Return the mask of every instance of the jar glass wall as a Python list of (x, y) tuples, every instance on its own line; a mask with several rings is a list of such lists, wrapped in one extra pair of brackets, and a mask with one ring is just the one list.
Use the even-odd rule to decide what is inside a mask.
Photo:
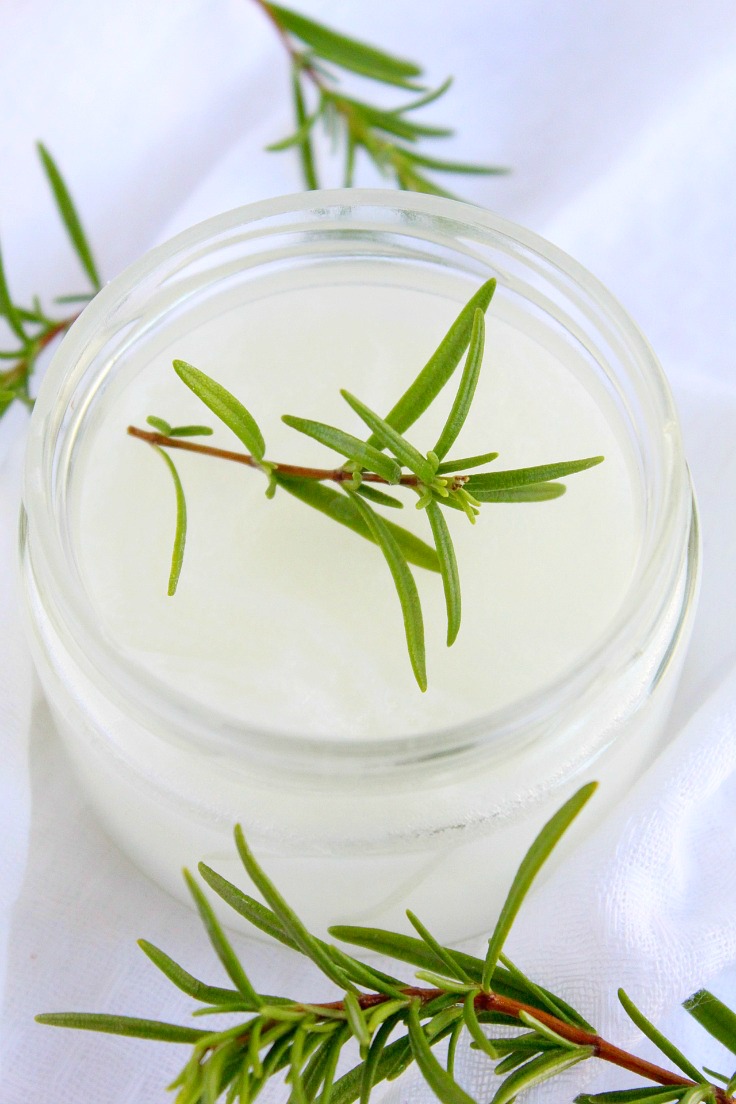
[[(657, 752), (682, 659), (698, 587), (697, 519), (672, 400), (656, 359), (634, 324), (593, 276), (543, 240), (479, 209), (434, 197), (354, 190), (300, 195), (258, 204), (210, 220), (153, 251), (104, 289), (65, 338), (43, 384), (31, 425), (22, 517), (22, 569), (31, 643), (47, 696), (76, 769), (109, 833), (144, 871), (179, 896), (180, 868), (202, 859), (242, 885), (230, 833), (237, 821), (284, 894), (313, 927), (339, 922), (396, 925), (409, 905), (444, 939), (482, 931), (534, 833), (568, 795), (591, 777), (602, 783), (593, 817), (622, 797)], [(164, 571), (170, 535), (165, 467), (145, 446), (124, 436), (128, 419), (205, 420), (170, 370), (172, 356), (190, 360), (223, 382), (256, 413), (274, 458), (313, 463), (318, 455), (273, 426), (284, 412), (346, 424), (338, 389), (344, 386), (378, 409), (388, 409), (420, 368), (461, 306), (490, 275), (500, 283), (489, 312), (486, 376), (460, 456), (498, 447), (504, 468), (605, 451), (606, 463), (574, 479), (560, 503), (483, 507), (493, 518), (484, 532), (458, 533), (465, 624), (451, 652), (429, 645), (429, 692), (423, 700), (410, 678), (391, 581), (377, 550), (299, 504), (264, 501), (257, 473), (181, 463), (189, 501), (190, 537), (180, 595), (166, 600)], [(420, 582), (431, 628), (442, 609), (437, 578)], [(418, 445), (432, 447), (432, 416)]]

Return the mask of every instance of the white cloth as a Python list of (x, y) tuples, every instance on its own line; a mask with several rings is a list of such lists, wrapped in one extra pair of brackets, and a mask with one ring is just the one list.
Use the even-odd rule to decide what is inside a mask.
[[(650, 337), (673, 381), (700, 503), (704, 541), (704, 578), (694, 637), (671, 722), (673, 741), (625, 802), (530, 899), (508, 946), (513, 957), (539, 980), (569, 997), (615, 1042), (649, 1053), (615, 1005), (618, 984), (700, 1061), (729, 1072), (733, 1062), (676, 1007), (701, 984), (736, 1003), (736, 596), (731, 559), (736, 542), (736, 410), (734, 278), (736, 269), (736, 11), (731, 0), (606, 0), (549, 5), (540, 0), (469, 0), (459, 5), (403, 0), (391, 5), (306, 0), (297, 6), (350, 32), (423, 59), (434, 80), (454, 71), (457, 84), (432, 115), (458, 124), (446, 152), (514, 167), (510, 178), (459, 180), (463, 195), (529, 225), (575, 255), (617, 294)], [(285, 63), (269, 28), (250, 0), (99, 3), (93, 0), (8, 2), (0, 13), (0, 210), (5, 263), (18, 296), (74, 291), (79, 274), (62, 237), (31, 148), (35, 137), (48, 143), (71, 183), (106, 275), (112, 275), (157, 239), (218, 210), (301, 187), (292, 156), (265, 154), (261, 146), (287, 132), (289, 113)], [(133, 941), (143, 934), (207, 977), (218, 974), (195, 917), (139, 875), (100, 831), (67, 768), (31, 671), (15, 608), (14, 555), (24, 415), (16, 412), (0, 424), (0, 808), (0, 1104), (150, 1104), (167, 1099), (163, 1088), (184, 1055), (180, 1048), (40, 1028), (31, 1021), (38, 1010), (64, 1007), (128, 1012), (185, 1022), (191, 1004), (149, 965)], [(264, 989), (314, 999), (326, 990), (314, 973), (276, 948), (244, 944), (252, 977)], [(489, 1097), (485, 1065), (466, 1048), (458, 1066), (479, 1101)], [(384, 1091), (395, 1104), (431, 1098), (414, 1074)], [(554, 1082), (536, 1097), (564, 1104), (575, 1092)], [(595, 1071), (593, 1085), (613, 1088), (616, 1071)], [(581, 1086), (586, 1075), (574, 1070), (567, 1085)]]

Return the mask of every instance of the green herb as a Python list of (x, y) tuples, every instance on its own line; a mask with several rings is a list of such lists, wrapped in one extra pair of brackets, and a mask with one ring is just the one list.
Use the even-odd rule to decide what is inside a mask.
[[(279, 488), (379, 546), (383, 554), (400, 603), (409, 658), (419, 689), (427, 688), (425, 638), (420, 593), (410, 565), (436, 571), (441, 575), (447, 614), (447, 646), (454, 644), (460, 629), (462, 608), (459, 571), (449, 525), (442, 507), (460, 511), (473, 523), (483, 502), (536, 502), (560, 496), (566, 488), (556, 481), (601, 463), (601, 456), (506, 471), (463, 474), (464, 466), (471, 468), (494, 460), (498, 454), (491, 451), (465, 460), (444, 458), (456, 442), (470, 414), (483, 359), (485, 316), (497, 283), (490, 279), (471, 297), (423, 368), (385, 418), (345, 390), (341, 395), (371, 433), (367, 441), (331, 424), (285, 414), (284, 423), (336, 453), (346, 462), (334, 468), (306, 468), (267, 459), (264, 436), (252, 413), (222, 385), (184, 361), (174, 360), (174, 369), (181, 380), (250, 451), (242, 454), (180, 439), (208, 429), (200, 426), (173, 427), (164, 419), (151, 414), (147, 419), (154, 432), (130, 426), (128, 432), (161, 450), (174, 448), (225, 459), (260, 469), (267, 475), (267, 494), (271, 499)], [(437, 400), (467, 351), (465, 362), (442, 432), (433, 447), (424, 454), (404, 433)], [(426, 513), (433, 545), (425, 543), (408, 530), (384, 518), (376, 507), (396, 508), (402, 502), (375, 489), (377, 483), (417, 494), (417, 507)], [(176, 530), (168, 593), (174, 594), (182, 564), (186, 528), (186, 505), (179, 475), (169, 460), (176, 491)]]
[[(60, 317), (51, 316), (36, 297), (30, 306), (23, 305), (14, 299), (9, 286), (2, 256), (0, 251), (0, 319), (4, 319), (11, 336), (10, 347), (0, 349), (0, 417), (16, 400), (31, 408), (33, 404), (30, 388), (30, 382), (41, 355), (55, 339), (65, 333), (77, 318), (77, 314)], [(100, 288), (101, 284), (93, 255), (68, 188), (56, 163), (47, 149), (39, 143), (38, 152), (59, 214), (81, 266), (91, 285), (89, 293), (62, 296), (56, 299), (56, 304), (73, 303), (86, 304)], [(9, 362), (9, 367), (2, 369), (2, 362)]]
[[(190, 1045), (193, 1053), (173, 1083), (176, 1104), (252, 1102), (270, 1078), (286, 1070), (292, 1104), (367, 1104), (374, 1086), (394, 1078), (414, 1062), (433, 1093), (444, 1104), (476, 1104), (454, 1076), (453, 1057), (460, 1034), (467, 1030), (471, 1046), (503, 1079), (490, 1104), (509, 1104), (534, 1086), (594, 1058), (617, 1066), (650, 1083), (636, 1088), (577, 1096), (576, 1104), (734, 1104), (736, 1077), (697, 1068), (622, 995), (625, 1006), (638, 1026), (683, 1073), (663, 1068), (618, 1048), (599, 1036), (577, 1011), (530, 980), (502, 955), (502, 944), (535, 873), (591, 796), (593, 784), (576, 793), (540, 832), (521, 865), (494, 930), (486, 961), (444, 947), (412, 913), (407, 914), (421, 938), (372, 929), (334, 928), (332, 935), (421, 967), (414, 978), (425, 979), (427, 966), (441, 969), (448, 977), (431, 973), (433, 987), (417, 986), (416, 980), (392, 978), (310, 934), (251, 853), (239, 827), (235, 842), (247, 875), (268, 903), (264, 906), (202, 864), (199, 872), (223, 901), (265, 933), (310, 958), (342, 992), (338, 999), (311, 1003), (256, 993), (195, 879), (186, 876), (214, 950), (235, 988), (226, 989), (199, 981), (161, 950), (141, 940), (142, 949), (174, 984), (201, 1004), (193, 1015), (228, 1014), (236, 1021), (221, 1029), (210, 1031), (134, 1017), (76, 1012), (48, 1013), (36, 1017), (43, 1024)], [(736, 1054), (736, 1014), (703, 989), (685, 1002), (685, 1008), (726, 1048)], [(361, 1060), (336, 1080), (337, 1063), (351, 1038), (357, 1041)], [(438, 1043), (449, 1039), (446, 1061), (439, 1060)], [(492, 1035), (496, 1024), (505, 1025), (501, 1036)]]
[[(335, 145), (343, 145), (343, 187), (353, 186), (356, 154), (363, 156), (402, 189), (448, 196), (449, 192), (429, 178), (424, 170), (442, 173), (473, 175), (504, 174), (507, 169), (431, 157), (419, 149), (421, 141), (448, 138), (454, 130), (417, 122), (413, 113), (440, 99), (451, 86), (450, 78), (431, 91), (419, 83), (423, 76), (421, 65), (357, 40), (280, 5), (261, 0), (253, 0), (273, 24), (290, 59), (295, 128), (291, 134), (267, 147), (274, 152), (297, 149), (306, 189), (317, 189), (320, 182), (314, 138), (318, 123)], [(390, 109), (345, 94), (340, 80), (346, 75), (357, 74), (374, 82), (421, 93)]]

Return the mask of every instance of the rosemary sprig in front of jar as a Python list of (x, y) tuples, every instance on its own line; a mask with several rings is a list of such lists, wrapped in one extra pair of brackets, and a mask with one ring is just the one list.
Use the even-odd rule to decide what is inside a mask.
[[(182, 480), (168, 450), (178, 449), (235, 462), (260, 470), (267, 479), (266, 497), (273, 498), (278, 488), (377, 545), (383, 554), (400, 602), (408, 651), (414, 675), (421, 691), (427, 688), (424, 624), (419, 593), (410, 565), (441, 574), (447, 617), (447, 646), (453, 645), (459, 633), (462, 607), (458, 564), (445, 510), (460, 512), (473, 524), (482, 506), (489, 503), (538, 503), (560, 497), (566, 488), (559, 480), (599, 464), (602, 455), (507, 470), (476, 470), (498, 458), (495, 451), (464, 457), (449, 456), (471, 411), (483, 360), (485, 333), (484, 315), (497, 285), (492, 279), (483, 284), (464, 307), (422, 370), (384, 418), (347, 390), (340, 393), (371, 434), (366, 439), (322, 422), (285, 414), (283, 422), (346, 458), (340, 467), (310, 468), (281, 463), (267, 457), (264, 435), (252, 413), (237, 398), (208, 375), (184, 361), (174, 360), (174, 371), (190, 390), (236, 435), (248, 452), (234, 452), (191, 441), (192, 437), (212, 434), (211, 428), (200, 425), (173, 426), (160, 416), (148, 416), (152, 431), (129, 425), (128, 433), (151, 444), (161, 454), (171, 474), (176, 494), (176, 529), (167, 591), (174, 596), (182, 569), (187, 529), (187, 508)], [(434, 403), (467, 352), (455, 395), (439, 437), (425, 453), (408, 440), (404, 433)], [(426, 513), (432, 544), (386, 518), (378, 509), (402, 509), (403, 501), (379, 486), (417, 495), (416, 508)]]
[[(576, 1096), (576, 1104), (734, 1104), (736, 1075), (698, 1067), (649, 1021), (622, 989), (618, 998), (639, 1031), (655, 1045), (674, 1069), (641, 1058), (603, 1039), (585, 1017), (562, 998), (532, 981), (502, 952), (509, 932), (538, 871), (596, 788), (591, 782), (567, 801), (542, 829), (519, 866), (482, 958), (443, 946), (414, 913), (406, 913), (416, 937), (376, 928), (341, 926), (330, 929), (333, 938), (414, 967), (413, 980), (368, 964), (310, 932), (257, 862), (239, 826), (235, 831), (236, 846), (246, 874), (262, 900), (257, 900), (201, 862), (201, 878), (230, 909), (260, 932), (310, 959), (341, 994), (338, 999), (311, 1002), (257, 992), (200, 885), (187, 871), (184, 876), (213, 948), (230, 982), (227, 986), (202, 982), (157, 946), (143, 939), (138, 944), (154, 965), (177, 987), (200, 1004), (193, 1016), (228, 1015), (235, 1021), (222, 1028), (193, 1027), (122, 1015), (72, 1012), (48, 1013), (36, 1017), (43, 1024), (192, 1046), (192, 1055), (169, 1087), (176, 1091), (175, 1104), (251, 1104), (273, 1078), (286, 1078), (288, 1104), (367, 1104), (376, 1084), (399, 1077), (413, 1062), (440, 1104), (477, 1104), (454, 1076), (457, 1044), (464, 1034), (481, 1060), (493, 1062), (495, 1074), (502, 1078), (489, 1104), (509, 1104), (530, 1089), (573, 1068), (595, 1060), (611, 1064), (649, 1082), (634, 1088)], [(699, 990), (683, 1006), (726, 1049), (736, 1054), (736, 1014), (708, 991)], [(359, 1058), (341, 1077), (336, 1074), (339, 1060), (357, 1046)], [(501, 1026), (500, 1037), (488, 1033)]]

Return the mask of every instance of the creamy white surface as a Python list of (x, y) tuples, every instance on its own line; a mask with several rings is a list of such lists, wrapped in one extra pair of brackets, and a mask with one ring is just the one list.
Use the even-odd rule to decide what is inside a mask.
[[(453, 511), (448, 518), (457, 550), (463, 594), (463, 626), (454, 648), (445, 648), (444, 600), (439, 576), (415, 569), (426, 618), (429, 690), (422, 696), (412, 681), (397, 597), (379, 550), (280, 491), (269, 503), (260, 473), (221, 461), (175, 453), (189, 507), (189, 539), (179, 590), (173, 600), (165, 594), (175, 510), (170, 475), (152, 449), (124, 435), (128, 422), (142, 425), (150, 412), (175, 422), (217, 422), (174, 375), (170, 360), (180, 356), (211, 374), (242, 399), (263, 427), (269, 458), (331, 467), (340, 458), (279, 422), (282, 412), (321, 419), (362, 435), (361, 423), (338, 395), (345, 386), (378, 411), (387, 410), (426, 360), (459, 308), (446, 294), (356, 283), (354, 270), (327, 286), (273, 286), (269, 296), (239, 305), (176, 336), (141, 363), (138, 378), (108, 399), (81, 457), (77, 539), (83, 576), (105, 632), (126, 653), (167, 684), (255, 725), (295, 732), (375, 738), (450, 725), (505, 705), (543, 686), (589, 653), (622, 602), (637, 551), (638, 517), (624, 456), (606, 415), (575, 376), (580, 364), (560, 360), (490, 307), (484, 367), (473, 410), (452, 453), (456, 456), (496, 449), (501, 455), (492, 467), (512, 467), (604, 453), (605, 464), (570, 479), (563, 499), (534, 505), (485, 505), (475, 528)], [(454, 382), (408, 435), (423, 450), (431, 447), (453, 400)], [(405, 491), (406, 507), (388, 516), (429, 539), (429, 526)], [(234, 436), (220, 426), (208, 442), (239, 449)]]

